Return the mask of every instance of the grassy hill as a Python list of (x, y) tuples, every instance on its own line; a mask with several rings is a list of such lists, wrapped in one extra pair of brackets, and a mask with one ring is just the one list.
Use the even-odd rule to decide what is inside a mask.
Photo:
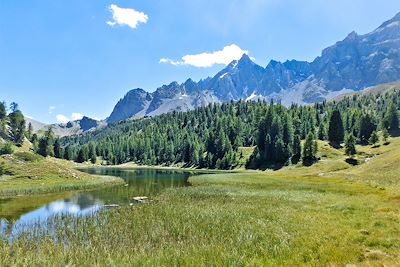
[(21, 148), (14, 148), (15, 152), (10, 155), (4, 155), (0, 156), (0, 197), (22, 195), (40, 193), (48, 193), (80, 189), (120, 182), (118, 178), (108, 177), (99, 177), (86, 174), (75, 170), (76, 165), (74, 163), (62, 160), (58, 160), (53, 158), (44, 158), (29, 151), (29, 146), (26, 142)]

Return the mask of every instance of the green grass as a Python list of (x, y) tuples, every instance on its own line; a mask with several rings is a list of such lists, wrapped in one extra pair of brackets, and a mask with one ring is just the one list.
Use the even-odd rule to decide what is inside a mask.
[(122, 180), (114, 177), (102, 177), (89, 175), (74, 169), (75, 165), (70, 162), (49, 158), (44, 158), (36, 155), (30, 152), (22, 151), (18, 151), (11, 155), (6, 155), (0, 156), (0, 164), (3, 175), (0, 175), (0, 198), (21, 195), (50, 193), (74, 190), (86, 189), (91, 187), (118, 183), (122, 183)]
[(21, 237), (12, 244), (0, 240), (0, 266), (166, 266), (390, 266), (400, 266), (400, 199), (398, 194), (400, 185), (399, 166), (400, 139), (392, 139), (390, 145), (375, 148), (358, 146), (359, 153), (356, 157), (360, 164), (354, 167), (346, 162), (342, 150), (333, 149), (323, 142), (319, 143), (321, 160), (312, 167), (306, 168), (299, 165), (286, 167), (278, 171), (245, 171), (234, 173), (222, 173), (194, 176), (190, 180), (193, 186), (166, 190), (149, 205), (120, 208), (86, 220), (73, 218), (55, 219), (52, 223), (57, 229), (53, 238), (45, 231), (38, 234), (34, 242), (27, 237)]

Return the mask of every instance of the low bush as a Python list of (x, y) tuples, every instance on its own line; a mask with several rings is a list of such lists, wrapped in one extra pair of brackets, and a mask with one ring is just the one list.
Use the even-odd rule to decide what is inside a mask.
[(14, 155), (17, 159), (28, 162), (34, 162), (38, 161), (42, 159), (42, 157), (36, 154), (35, 154), (28, 152), (18, 152), (14, 154)]
[(6, 143), (2, 145), (0, 145), (0, 155), (11, 154), (13, 153), (13, 148), (11, 144), (10, 143)]

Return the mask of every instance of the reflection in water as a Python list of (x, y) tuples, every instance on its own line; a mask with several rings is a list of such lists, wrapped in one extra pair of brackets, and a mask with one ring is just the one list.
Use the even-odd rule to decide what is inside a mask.
[(30, 229), (33, 224), (41, 225), (45, 225), (48, 218), (56, 215), (59, 216), (67, 215), (78, 216), (83, 216), (90, 215), (96, 212), (103, 206), (101, 201), (93, 199), (89, 201), (88, 197), (84, 195), (78, 195), (72, 199), (68, 199), (56, 201), (50, 203), (35, 210), (22, 215), (14, 222), (8, 222), (7, 219), (2, 219), (0, 223), (0, 234), (6, 234), (12, 236), (17, 236), (21, 233), (26, 231)]
[(98, 211), (106, 205), (111, 204), (126, 205), (130, 203), (134, 197), (139, 196), (153, 197), (166, 188), (179, 187), (188, 186), (188, 177), (195, 173), (169, 170), (139, 169), (129, 169), (125, 170), (109, 168), (90, 168), (81, 170), (90, 174), (103, 175), (108, 175), (120, 177), (125, 180), (126, 185), (121, 185), (94, 190), (50, 196), (36, 196), (14, 199), (13, 198), (0, 200), (0, 235), (16, 236), (30, 228), (34, 223), (45, 227), (48, 218), (56, 216), (69, 215), (80, 217), (90, 215)]

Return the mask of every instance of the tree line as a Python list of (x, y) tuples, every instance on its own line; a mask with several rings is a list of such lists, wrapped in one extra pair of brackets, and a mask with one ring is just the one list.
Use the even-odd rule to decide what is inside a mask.
[(340, 147), (344, 141), (346, 155), (353, 156), (356, 152), (356, 144), (376, 144), (380, 138), (376, 132), (380, 131), (385, 143), (389, 135), (398, 135), (399, 127), (400, 91), (393, 91), (384, 93), (348, 96), (339, 101), (323, 102), (308, 106), (294, 105), (287, 108), (278, 103), (261, 101), (255, 102), (242, 101), (211, 105), (187, 112), (173, 112), (156, 117), (120, 122), (90, 133), (62, 138), (56, 137), (50, 127), (41, 137), (33, 133), (32, 125), (26, 123), (23, 115), (16, 103), (12, 103), (8, 108), (4, 102), (0, 102), (0, 137), (9, 142), (0, 149), (8, 153), (11, 148), (10, 143), (21, 146), (26, 137), (31, 143), (34, 151), (43, 156), (48, 156), (81, 162), (99, 162), (111, 165), (133, 161), (140, 164), (153, 165), (167, 165), (178, 164), (202, 168), (230, 169), (236, 167), (243, 156), (241, 147), (254, 147), (254, 152), (247, 164), (247, 168), (273, 167), (302, 162), (307, 165), (317, 161), (318, 140), (327, 140), (333, 147)]
[(203, 168), (230, 169), (236, 167), (243, 156), (240, 147), (256, 147), (247, 167), (254, 168), (285, 165), (301, 161), (305, 164), (311, 164), (317, 160), (317, 140), (327, 140), (333, 146), (338, 147), (344, 142), (347, 155), (355, 155), (355, 143), (363, 144), (376, 143), (378, 137), (377, 132), (381, 130), (383, 136), (397, 134), (399, 127), (400, 91), (393, 91), (384, 93), (355, 95), (347, 97), (339, 101), (324, 102), (309, 106), (293, 105), (287, 108), (278, 103), (261, 101), (255, 102), (242, 101), (211, 105), (187, 112), (173, 112), (156, 117), (125, 121), (110, 125), (103, 129), (77, 136), (66, 137), (61, 139), (46, 137), (55, 150), (60, 150), (56, 154), (62, 158), (82, 162), (89, 161), (96, 162), (98, 157), (104, 164), (119, 164), (132, 161), (140, 164), (153, 165), (161, 164), (166, 165), (179, 164)]

